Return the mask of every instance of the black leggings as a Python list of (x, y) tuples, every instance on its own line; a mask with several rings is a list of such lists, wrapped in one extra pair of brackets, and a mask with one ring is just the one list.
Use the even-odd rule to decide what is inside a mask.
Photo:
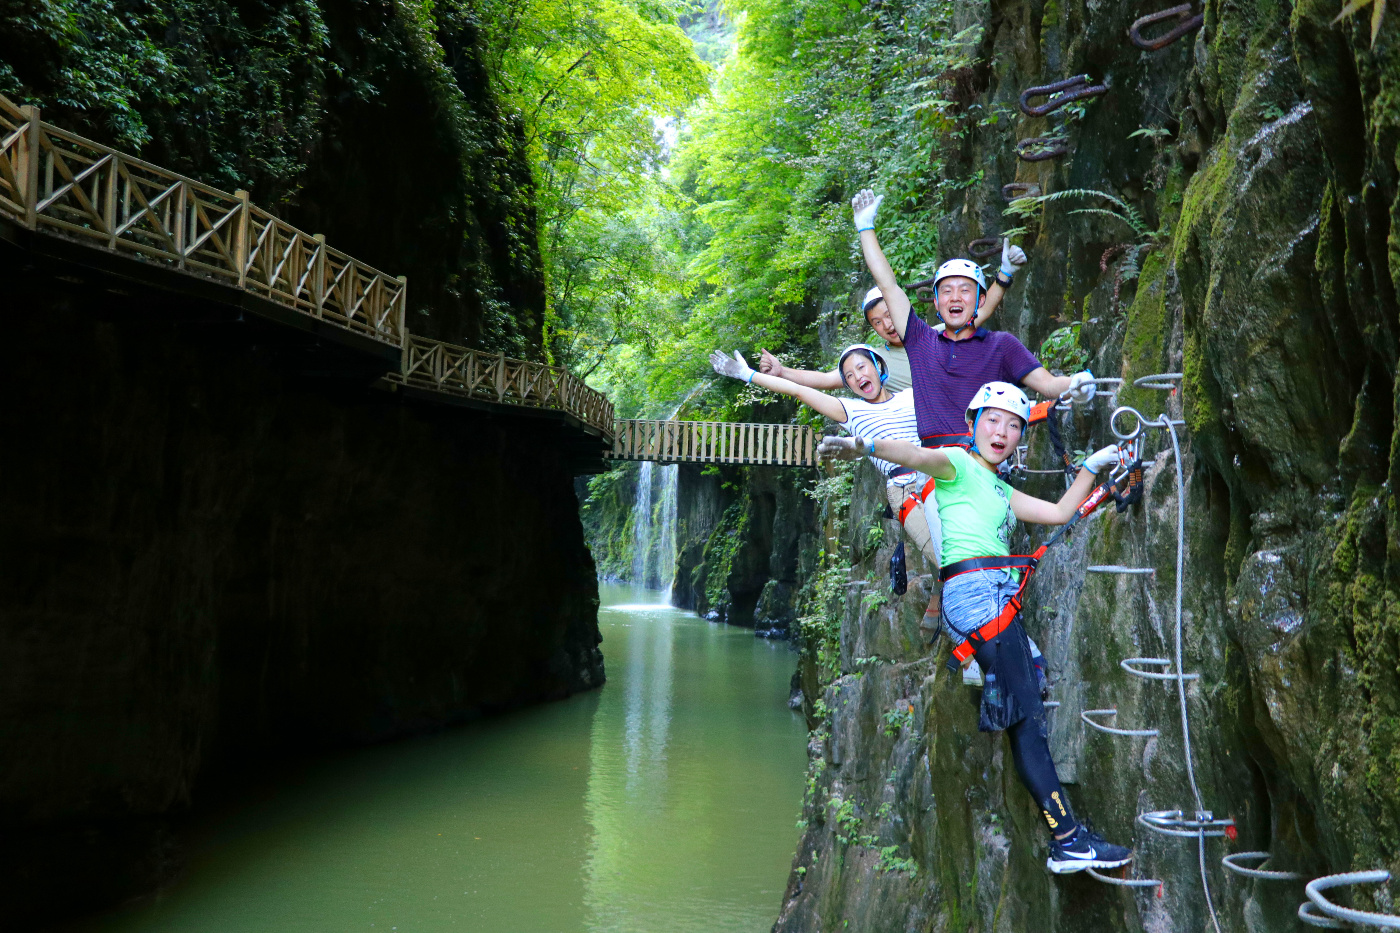
[(985, 683), (980, 728), (984, 731), (1005, 730), (1009, 739), (1014, 763), (1020, 779), (1040, 807), (1053, 835), (1060, 836), (1076, 828), (1077, 822), (1069, 807), (1066, 795), (1057, 775), (1048, 745), (1048, 729), (1038, 681), (1033, 666), (1026, 634), (1018, 620), (989, 642), (974, 644), (976, 658), (983, 671)]

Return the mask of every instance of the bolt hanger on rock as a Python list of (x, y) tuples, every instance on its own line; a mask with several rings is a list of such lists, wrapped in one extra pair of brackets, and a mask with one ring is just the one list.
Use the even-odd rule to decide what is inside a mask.
[(969, 242), (967, 252), (974, 260), (983, 261), (999, 253), (1002, 247), (1002, 238), (998, 236), (992, 236), (975, 239)]
[[(1201, 27), (1204, 20), (1203, 14), (1191, 15), (1192, 4), (1186, 3), (1138, 19), (1129, 27), (1128, 34), (1133, 44), (1139, 48), (1148, 51), (1159, 50)], [(1166, 33), (1154, 39), (1145, 39), (1140, 32), (1144, 27), (1173, 18), (1179, 20), (1179, 24)]]
[[(1055, 83), (1027, 88), (1019, 96), (1019, 107), (1026, 116), (1037, 117), (1045, 116), (1062, 107), (1077, 100), (1095, 97), (1105, 94), (1109, 90), (1108, 85), (1091, 85), (1089, 75), (1077, 75)], [(1049, 97), (1046, 103), (1033, 107), (1029, 101), (1038, 97)]]
[(1068, 154), (1068, 146), (1064, 140), (1051, 137), (1033, 137), (1018, 141), (1016, 148), (1017, 157), (1024, 161), (1033, 162), (1044, 161), (1061, 157)]

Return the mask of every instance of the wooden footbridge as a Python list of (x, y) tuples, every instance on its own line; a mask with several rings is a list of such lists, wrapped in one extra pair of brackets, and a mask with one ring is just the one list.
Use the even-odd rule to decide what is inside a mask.
[(815, 452), (818, 440), (812, 428), (805, 425), (785, 425), (754, 423), (621, 420), (615, 422), (613, 446), (607, 457), (616, 460), (647, 460), (659, 462), (684, 462), (795, 466), (815, 466), (817, 461)]
[(413, 335), (406, 325), (408, 283), (329, 246), (323, 235), (306, 233), (250, 202), (247, 191), (226, 192), (45, 123), (37, 107), (17, 105), (0, 95), (0, 238), (65, 269), (80, 267), (110, 279), (215, 302), (380, 358), (381, 387), (441, 402), (555, 418), (571, 430), (583, 470), (605, 469), (604, 459), (798, 465), (814, 464), (815, 438), (810, 427), (694, 422), (617, 421), (607, 398), (564, 369)]

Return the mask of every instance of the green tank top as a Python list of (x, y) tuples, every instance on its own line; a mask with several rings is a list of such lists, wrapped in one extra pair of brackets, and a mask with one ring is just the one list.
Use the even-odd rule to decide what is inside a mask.
[[(945, 566), (967, 558), (1010, 554), (1009, 541), (1016, 520), (1010, 504), (1013, 488), (975, 460), (972, 455), (960, 448), (942, 448), (956, 471), (955, 479), (937, 479), (935, 493), (942, 530), (941, 555)], [(1018, 579), (1021, 572), (1012, 571)]]

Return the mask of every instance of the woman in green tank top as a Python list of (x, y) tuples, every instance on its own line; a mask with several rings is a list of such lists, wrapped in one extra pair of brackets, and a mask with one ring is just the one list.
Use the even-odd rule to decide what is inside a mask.
[(1047, 867), (1054, 873), (1118, 867), (1132, 860), (1131, 850), (1108, 842), (1075, 819), (1049, 752), (1045, 712), (1027, 638), (1013, 597), (1018, 596), (1020, 571), (1000, 559), (1010, 556), (1009, 538), (1016, 519), (1046, 525), (1065, 525), (1095, 487), (1096, 473), (1121, 461), (1118, 446), (1105, 447), (1088, 457), (1075, 481), (1056, 503), (1017, 491), (999, 478), (996, 469), (1014, 453), (1030, 414), (1030, 403), (1020, 388), (1001, 381), (983, 385), (968, 408), (967, 421), (973, 442), (969, 451), (953, 448), (926, 449), (907, 442), (845, 437), (824, 437), (818, 453), (847, 460), (870, 455), (924, 472), (937, 480), (935, 492), (942, 529), (943, 620), (959, 654), (977, 658), (985, 676), (978, 729), (1007, 732), (1017, 773), (1040, 807), (1052, 836)]

